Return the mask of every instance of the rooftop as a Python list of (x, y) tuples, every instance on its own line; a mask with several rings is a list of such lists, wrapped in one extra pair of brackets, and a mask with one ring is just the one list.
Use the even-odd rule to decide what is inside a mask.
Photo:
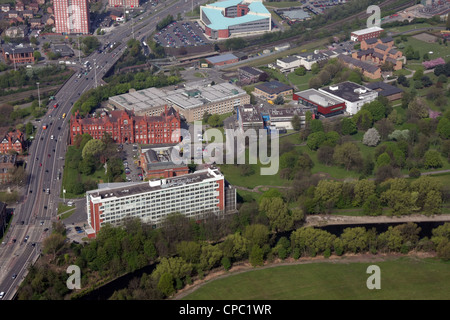
[(349, 56), (343, 55), (339, 55), (339, 57), (337, 57), (345, 63), (350, 64), (361, 69), (366, 71), (370, 73), (372, 73), (376, 72), (379, 68), (378, 66), (353, 58)]
[(388, 96), (399, 93), (403, 92), (403, 90), (395, 86), (382, 82), (373, 82), (367, 84), (366, 87), (372, 90), (377, 91), (378, 91), (380, 95), (384, 96)]
[(290, 90), (292, 90), (292, 87), (278, 81), (269, 81), (271, 82), (266, 82), (256, 86), (254, 87), (260, 90), (269, 94), (278, 94), (285, 91)]
[(230, 60), (237, 59), (238, 59), (234, 54), (228, 53), (226, 54), (225, 54), (217, 56), (206, 58), (207, 61), (213, 64), (214, 64)]
[(92, 200), (111, 199), (109, 198), (117, 199), (133, 195), (137, 195), (169, 188), (175, 188), (191, 184), (199, 183), (211, 179), (211, 181), (223, 178), (223, 176), (218, 169), (209, 169), (199, 170), (194, 173), (181, 176), (164, 179), (153, 179), (149, 181), (140, 183), (132, 183), (118, 186), (116, 185), (108, 185), (104, 188), (88, 191), (85, 193)]
[(359, 35), (357, 36), (362, 35), (378, 31), (381, 31), (385, 30), (379, 27), (369, 27), (371, 28), (360, 29), (362, 30), (353, 31), (352, 34)]
[(320, 88), (319, 90), (326, 92), (332, 95), (350, 102), (356, 102), (362, 99), (367, 95), (372, 94), (373, 90), (361, 85), (348, 81), (337, 84)]
[(270, 18), (270, 13), (260, 1), (254, 1), (249, 4), (248, 7), (250, 11), (246, 14), (242, 16), (233, 18), (224, 16), (223, 11), (225, 8), (237, 6), (237, 5), (246, 1), (240, 0), (227, 0), (205, 5), (201, 7), (202, 12), (207, 18), (211, 22), (207, 26), (214, 30), (220, 30), (227, 29), (231, 26), (258, 21), (258, 20)]
[(342, 103), (342, 100), (337, 99), (315, 89), (310, 89), (294, 93), (298, 96), (308, 100), (323, 107), (327, 107), (336, 105), (337, 104)]

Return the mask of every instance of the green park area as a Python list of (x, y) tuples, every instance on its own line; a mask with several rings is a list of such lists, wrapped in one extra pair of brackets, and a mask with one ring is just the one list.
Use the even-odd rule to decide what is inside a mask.
[[(450, 272), (449, 263), (427, 259), (418, 259), (405, 257), (388, 261), (352, 263), (347, 261), (326, 261), (318, 263), (308, 263), (256, 269), (238, 274), (211, 281), (185, 297), (185, 300), (281, 300), (419, 300), (450, 299)], [(381, 270), (381, 290), (369, 290), (365, 284), (369, 276), (366, 272), (367, 268), (375, 263)]]

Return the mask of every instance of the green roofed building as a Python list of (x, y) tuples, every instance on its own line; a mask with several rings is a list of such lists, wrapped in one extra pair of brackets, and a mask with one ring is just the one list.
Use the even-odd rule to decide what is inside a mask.
[(262, 32), (271, 31), (271, 13), (266, 9), (261, 0), (226, 0), (207, 5), (200, 7), (200, 19), (205, 29), (205, 34), (212, 39), (224, 39), (233, 36), (240, 36), (251, 35)]

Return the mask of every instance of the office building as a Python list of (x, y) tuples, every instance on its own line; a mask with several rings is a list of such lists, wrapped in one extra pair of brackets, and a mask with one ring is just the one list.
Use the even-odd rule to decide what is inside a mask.
[(155, 228), (160, 226), (164, 219), (172, 213), (179, 213), (193, 219), (199, 220), (206, 214), (214, 213), (218, 215), (235, 212), (236, 208), (236, 190), (226, 182), (223, 175), (215, 168), (208, 168), (191, 174), (165, 179), (151, 180), (147, 182), (124, 184), (108, 186), (99, 189), (86, 192), (87, 217), (90, 228), (87, 228), (88, 237), (93, 238), (105, 224), (119, 225), (127, 218), (139, 218), (145, 223), (151, 224)]
[(136, 115), (153, 115), (159, 113), (167, 106), (173, 107), (185, 121), (190, 122), (203, 119), (205, 112), (212, 114), (223, 114), (233, 112), (237, 106), (250, 103), (250, 97), (245, 91), (238, 87), (229, 83), (223, 83), (211, 85), (202, 81), (187, 83), (183, 87), (178, 89), (150, 88), (137, 91), (132, 91), (118, 96), (110, 97), (108, 102), (111, 107), (124, 110), (134, 111)]
[(340, 100), (344, 101), (346, 106), (346, 112), (352, 115), (356, 114), (361, 108), (364, 104), (369, 103), (375, 100), (378, 96), (378, 92), (361, 85), (348, 81), (341, 83), (324, 87), (317, 89), (321, 92)]
[(225, 39), (234, 36), (241, 36), (252, 35), (264, 32), (271, 31), (272, 24), (270, 12), (266, 9), (262, 2), (258, 0), (227, 0), (205, 5), (200, 7), (200, 20), (205, 29), (205, 34), (212, 39)]

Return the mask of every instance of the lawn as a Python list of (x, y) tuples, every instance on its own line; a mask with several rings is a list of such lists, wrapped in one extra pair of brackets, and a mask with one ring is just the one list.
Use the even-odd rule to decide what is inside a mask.
[[(429, 300), (450, 299), (450, 264), (432, 259), (417, 259), (405, 257), (382, 262), (352, 263), (344, 259), (345, 263), (329, 262), (281, 266), (254, 270), (212, 281), (206, 284), (184, 298), (184, 300), (342, 300), (415, 300), (424, 299)], [(366, 283), (370, 275), (367, 271), (368, 266), (376, 264), (380, 269), (381, 290), (368, 290)]]

